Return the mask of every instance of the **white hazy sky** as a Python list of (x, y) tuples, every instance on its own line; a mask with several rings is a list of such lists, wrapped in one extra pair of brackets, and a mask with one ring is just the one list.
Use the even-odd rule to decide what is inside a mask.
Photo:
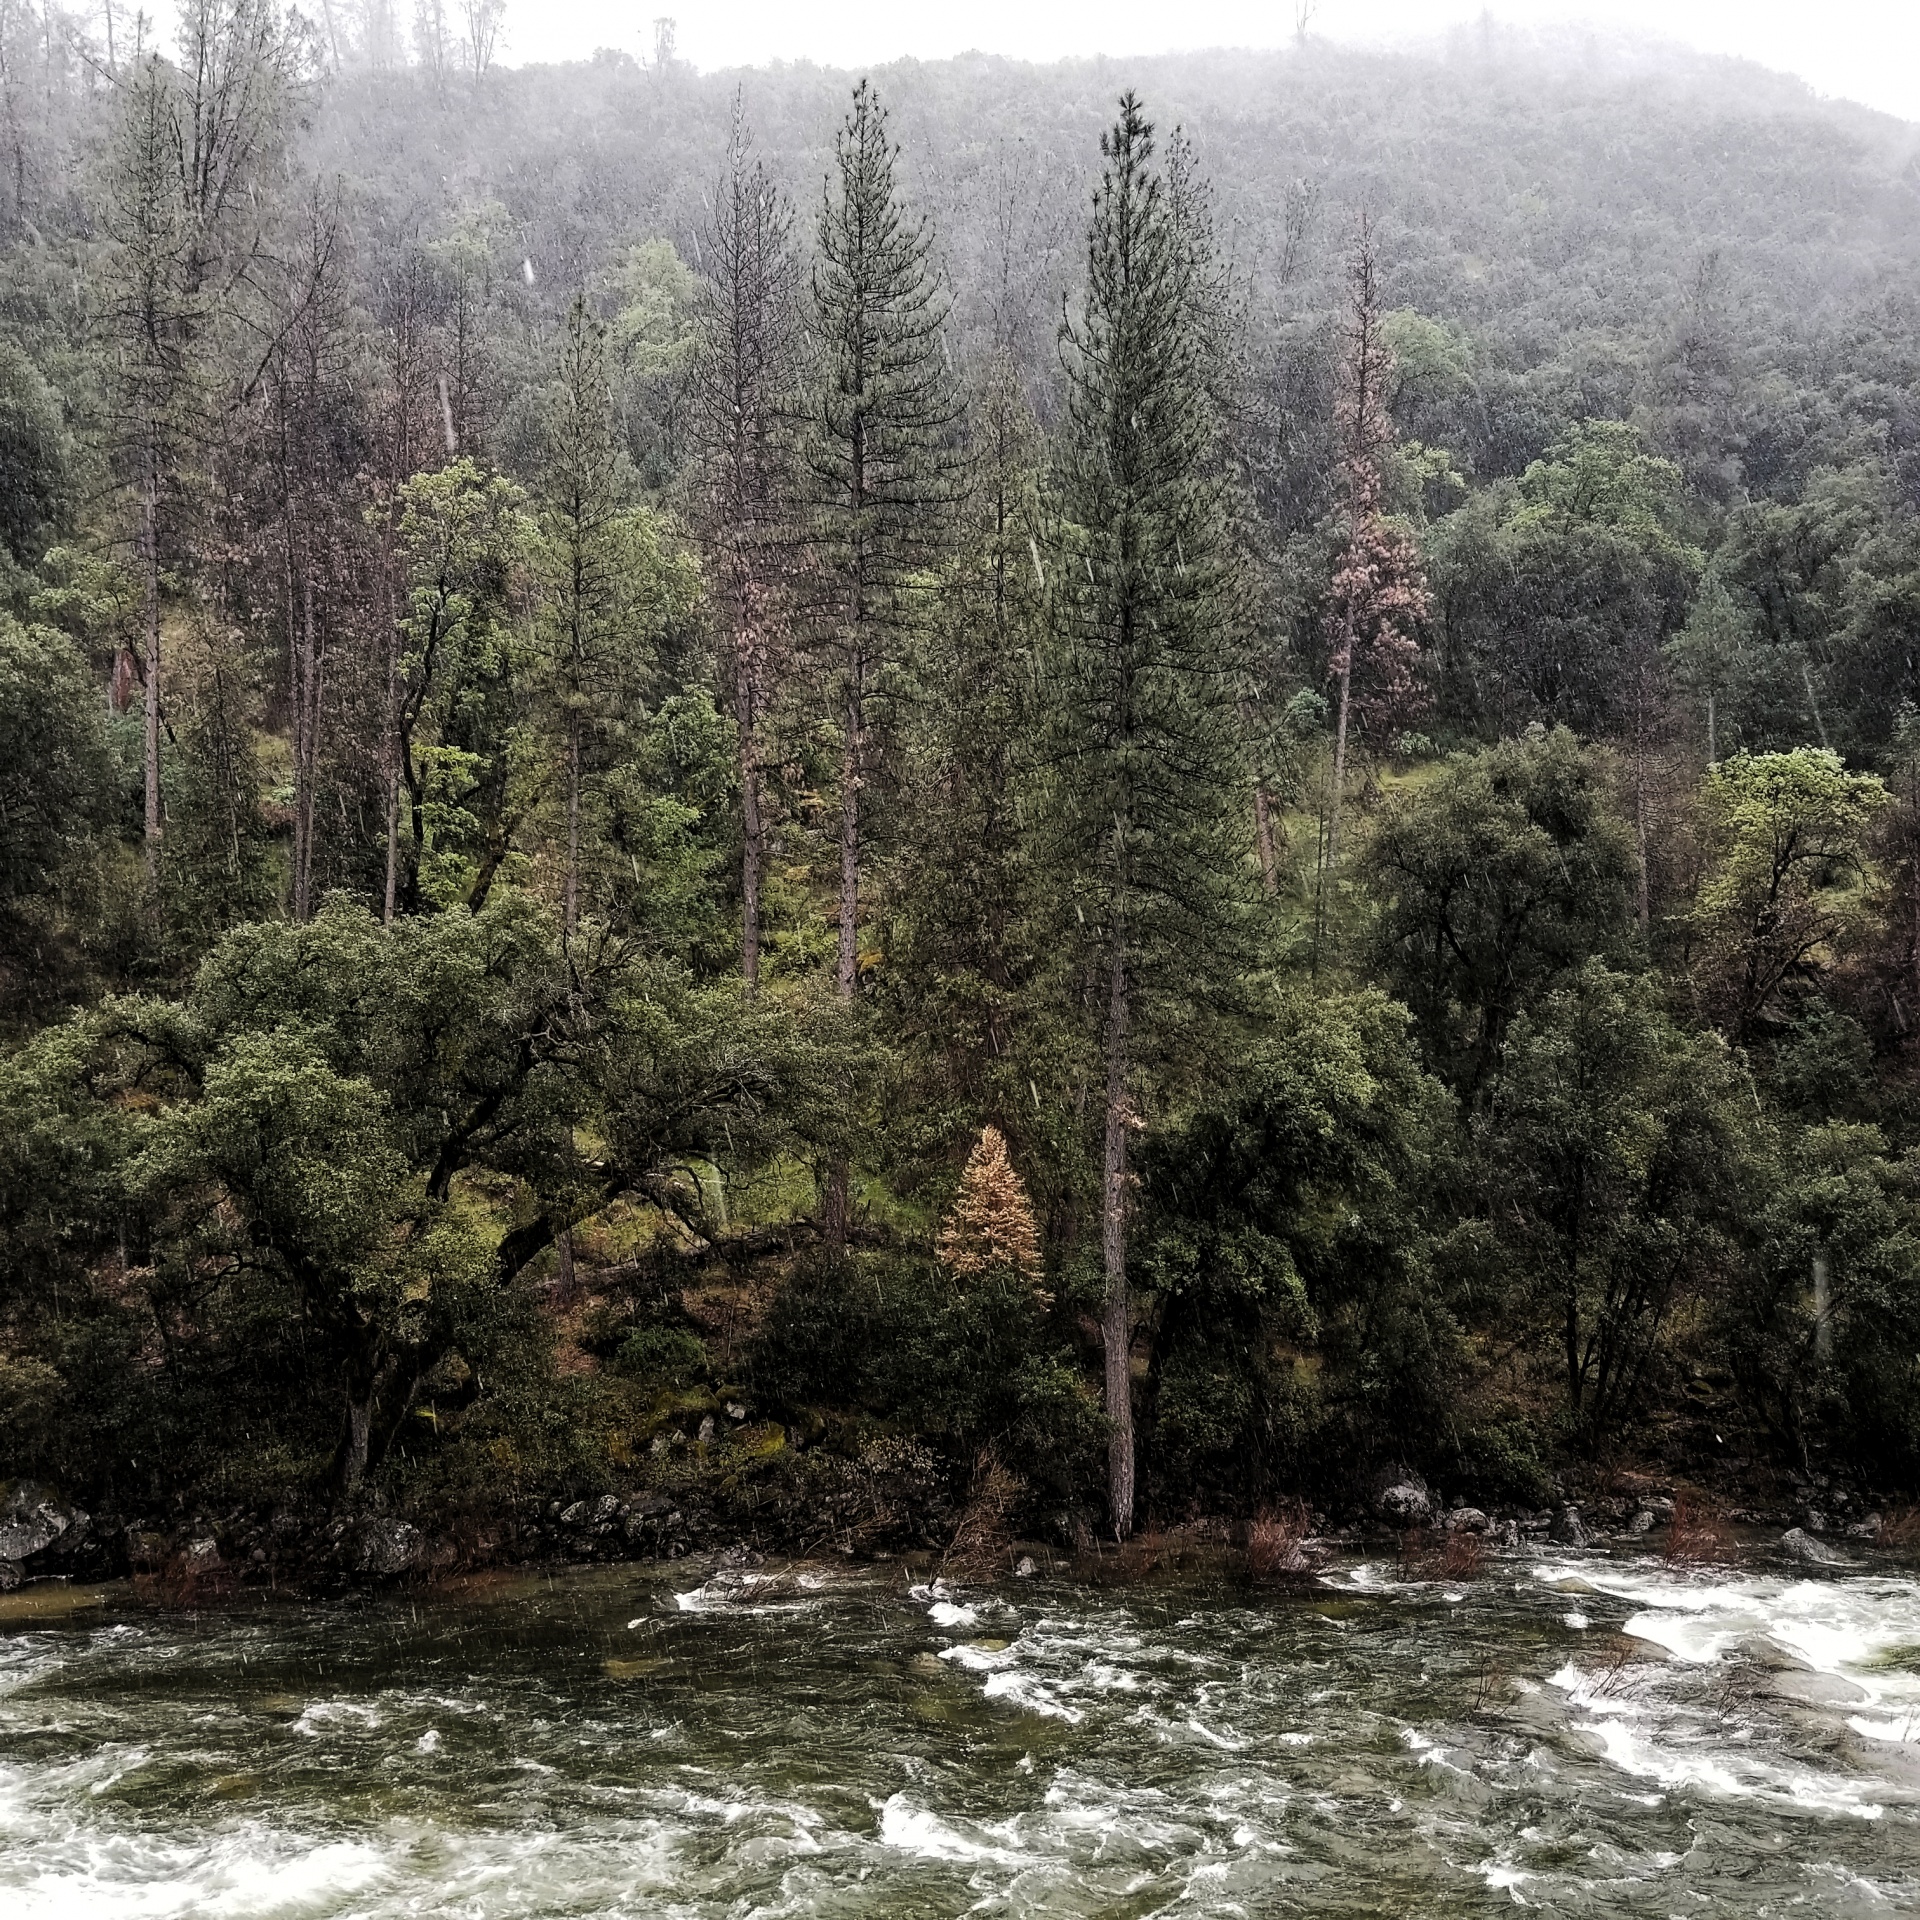
[[(1121, 55), (1222, 46), (1273, 47), (1294, 34), (1294, 0), (974, 0), (969, 4), (927, 4), (925, 0), (638, 0), (508, 0), (506, 60), (513, 63), (581, 57), (599, 45), (648, 52), (655, 13), (676, 17), (679, 54), (701, 69), (801, 58), (839, 67), (906, 57), (937, 58), (973, 48), (1038, 60), (1099, 53)], [(1744, 56), (1802, 77), (1821, 93), (1848, 97), (1920, 122), (1920, 0), (1501, 0), (1490, 9), (1503, 24), (1527, 25), (1575, 21), (1680, 40), (1707, 51)], [(1375, 42), (1427, 37), (1481, 16), (1484, 0), (1317, 0), (1310, 31), (1340, 41)]]

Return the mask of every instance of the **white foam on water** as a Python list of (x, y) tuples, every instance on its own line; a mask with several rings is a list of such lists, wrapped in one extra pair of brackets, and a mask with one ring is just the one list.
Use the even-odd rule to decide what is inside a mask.
[(349, 1727), (364, 1731), (375, 1729), (383, 1724), (383, 1717), (379, 1710), (365, 1701), (337, 1700), (311, 1702), (289, 1726), (288, 1731), (310, 1738), (318, 1738), (331, 1731)]
[(898, 1792), (887, 1799), (880, 1808), (880, 1844), (925, 1859), (970, 1863), (977, 1862), (1016, 1867), (1029, 1864), (1035, 1856), (1009, 1845), (1005, 1830), (968, 1823), (972, 1831), (966, 1831)]
[(1060, 1699), (1046, 1684), (1025, 1673), (1011, 1670), (1001, 1670), (990, 1674), (983, 1689), (985, 1696), (1028, 1711), (1076, 1724), (1084, 1719), (1084, 1713)]
[(943, 1600), (934, 1603), (929, 1609), (929, 1617), (936, 1626), (949, 1629), (977, 1626), (980, 1617), (974, 1608)]

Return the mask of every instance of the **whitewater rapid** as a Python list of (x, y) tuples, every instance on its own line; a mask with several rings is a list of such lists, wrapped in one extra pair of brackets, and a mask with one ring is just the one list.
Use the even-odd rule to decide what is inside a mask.
[(1267, 1593), (1219, 1578), (1112, 1589), (1046, 1580), (917, 1590), (881, 1571), (613, 1569), (327, 1607), (278, 1603), (185, 1617), (139, 1611), (125, 1594), (76, 1595), (68, 1615), (0, 1621), (0, 1913), (23, 1920), (247, 1920), (960, 1914), (1582, 1914), (1893, 1914), (1920, 1911), (1920, 1582), (1888, 1569), (1688, 1571), (1594, 1552), (1507, 1557), (1460, 1584), (1404, 1579), (1391, 1563), (1354, 1562), (1305, 1590)]

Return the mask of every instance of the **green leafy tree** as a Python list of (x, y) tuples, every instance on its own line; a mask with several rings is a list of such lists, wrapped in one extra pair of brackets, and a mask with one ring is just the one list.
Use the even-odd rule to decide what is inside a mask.
[(70, 944), (71, 919), (62, 904), (97, 840), (117, 824), (119, 779), (85, 660), (66, 636), (47, 626), (24, 627), (0, 613), (0, 827), (0, 966), (6, 979), (0, 1002), (14, 1008), (24, 1001), (58, 1001), (79, 969)]
[[(435, 472), (418, 474), (400, 487), (396, 544), (404, 594), (396, 613), (400, 645), (391, 723), (386, 915), (463, 902), (482, 906), (540, 789), (526, 728), (526, 647), (511, 618), (512, 601), (528, 559), (533, 528), (522, 494), (512, 483), (462, 458)], [(399, 816), (401, 792), (407, 801), (404, 843)]]
[(1786, 1143), (1764, 1213), (1762, 1252), (1726, 1297), (1719, 1320), (1743, 1397), (1778, 1441), (1809, 1468), (1814, 1449), (1832, 1447), (1882, 1478), (1891, 1470), (1909, 1472), (1920, 1450), (1920, 1160), (1895, 1150), (1878, 1127), (1856, 1123), (1829, 1122), (1796, 1131)]
[(592, 787), (640, 720), (662, 634), (689, 612), (696, 585), (689, 566), (678, 562), (657, 519), (629, 500), (624, 463), (615, 446), (604, 330), (577, 296), (570, 308), (561, 352), (557, 402), (540, 502), (540, 616), (545, 635), (546, 669), (559, 724), (564, 771), (563, 927), (570, 935), (578, 925), (581, 897), (583, 804), (592, 804)]
[(1519, 478), (1478, 494), (1436, 527), (1433, 541), (1436, 596), (1444, 621), (1450, 698), (1470, 714), (1513, 728), (1535, 719), (1597, 733), (1631, 731), (1662, 647), (1684, 620), (1704, 557), (1686, 536), (1686, 501), (1677, 467), (1645, 451), (1636, 428), (1620, 421), (1590, 420), (1573, 427)]
[(1198, 1484), (1250, 1509), (1285, 1489), (1360, 1466), (1385, 1443), (1405, 1452), (1436, 1446), (1455, 1416), (1464, 1363), (1464, 1326), (1434, 1275), (1431, 1218), (1451, 1163), (1457, 1121), (1447, 1091), (1421, 1068), (1405, 1012), (1373, 988), (1346, 994), (1290, 992), (1276, 998), (1230, 1080), (1181, 1124), (1146, 1143), (1141, 1156), (1141, 1271), (1157, 1308), (1148, 1429), (1153, 1457), (1166, 1488)]
[(1864, 924), (1872, 909), (1864, 887), (1871, 829), (1889, 799), (1878, 775), (1848, 773), (1834, 753), (1809, 748), (1787, 753), (1736, 756), (1708, 770), (1700, 789), (1701, 834), (1706, 863), (1691, 915), (1692, 975), (1704, 1006), (1734, 1045), (1747, 1045), (1786, 1015), (1793, 994), (1819, 984), (1849, 934)]
[(1592, 956), (1624, 958), (1635, 865), (1631, 835), (1610, 802), (1603, 758), (1564, 729), (1533, 729), (1520, 738), (1452, 758), (1432, 782), (1389, 803), (1365, 850), (1362, 868), (1379, 905), (1373, 931), (1373, 960), (1384, 983), (1411, 1008), (1431, 1062), (1461, 1093), (1477, 1099), (1498, 1071), (1508, 1029), (1517, 1016)]
[(1557, 1332), (1569, 1419), (1582, 1444), (1598, 1450), (1638, 1408), (1657, 1375), (1663, 1333), (1678, 1308), (1716, 1293), (1741, 1270), (1746, 1252), (1743, 1231), (1764, 1188), (1754, 1176), (1753, 1097), (1744, 1075), (1718, 1038), (1686, 1033), (1663, 1012), (1654, 980), (1619, 974), (1595, 959), (1517, 1018), (1509, 1035), (1502, 1077), (1477, 1131), (1486, 1170), (1488, 1232), (1517, 1296)]

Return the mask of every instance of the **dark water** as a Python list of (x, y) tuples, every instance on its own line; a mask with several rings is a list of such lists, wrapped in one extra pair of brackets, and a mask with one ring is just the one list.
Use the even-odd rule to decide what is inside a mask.
[(1100, 1590), (1030, 1580), (990, 1592), (910, 1595), (901, 1579), (800, 1569), (752, 1577), (680, 1565), (512, 1581), (462, 1596), (318, 1606), (259, 1604), (189, 1617), (142, 1612), (111, 1590), (63, 1615), (29, 1589), (0, 1620), (0, 1915), (31, 1916), (433, 1916), (1407, 1915), (1879, 1915), (1920, 1913), (1920, 1584), (1888, 1574), (1686, 1574), (1595, 1554), (1502, 1560), (1471, 1585), (1397, 1584), (1386, 1567), (1347, 1566), (1311, 1592), (1265, 1596), (1229, 1584)]

